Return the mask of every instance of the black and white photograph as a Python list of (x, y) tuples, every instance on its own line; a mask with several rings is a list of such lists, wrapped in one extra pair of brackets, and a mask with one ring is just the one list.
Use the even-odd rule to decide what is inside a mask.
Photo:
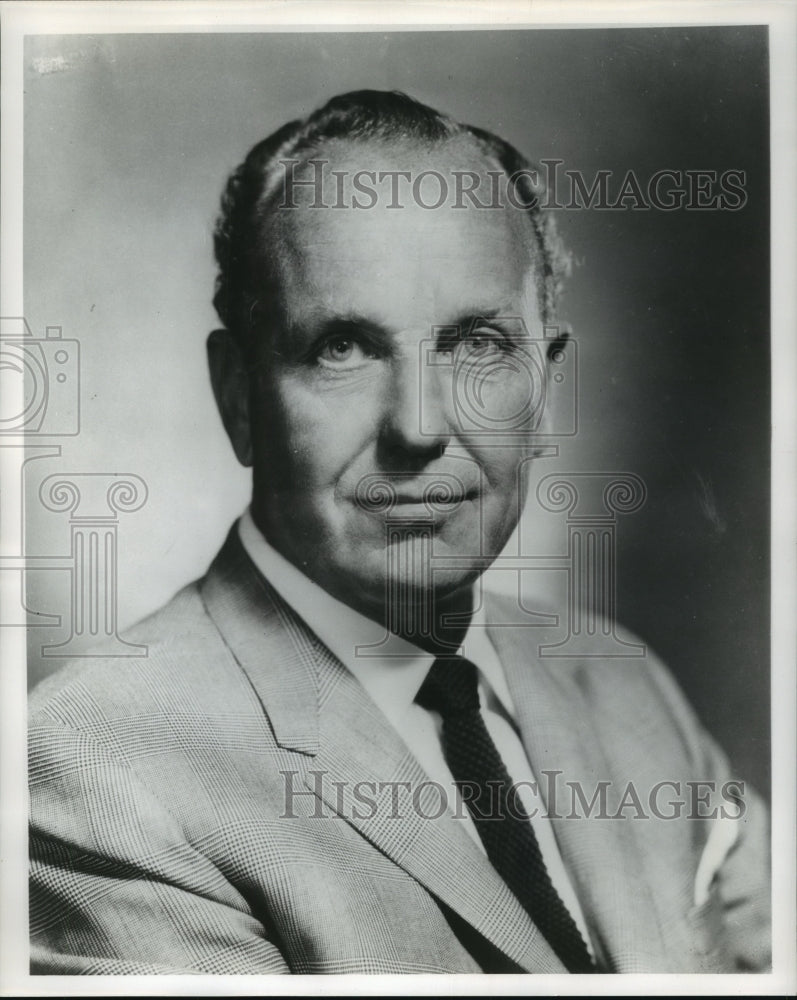
[(3, 995), (317, 993), (337, 975), (343, 992), (609, 994), (790, 992), (795, 986), (794, 451), (795, 6), (775, 4), (474, 5), (308, 4), (268, 4), (3, 4), (3, 206), (0, 631), (3, 648)]

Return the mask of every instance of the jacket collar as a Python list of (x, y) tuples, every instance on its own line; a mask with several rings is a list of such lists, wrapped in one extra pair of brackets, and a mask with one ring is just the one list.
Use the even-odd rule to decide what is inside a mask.
[(241, 545), (236, 524), (231, 529), (223, 546), (200, 585), (202, 599), (218, 630), (248, 678), (264, 707), (278, 743), (285, 748), (312, 755), (319, 751), (318, 718), (318, 672), (310, 667), (317, 659), (333, 664), (335, 659), (300, 619), (258, 572)]

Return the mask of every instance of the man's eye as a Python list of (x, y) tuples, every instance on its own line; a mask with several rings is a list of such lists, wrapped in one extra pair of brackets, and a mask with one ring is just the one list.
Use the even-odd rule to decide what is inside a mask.
[(511, 344), (505, 337), (494, 331), (477, 329), (463, 338), (441, 339), (437, 342), (437, 352), (443, 354), (454, 354), (460, 360), (476, 359), (488, 356), (492, 354), (505, 352), (511, 349)]
[(317, 356), (319, 361), (328, 365), (342, 366), (356, 364), (368, 358), (376, 357), (373, 352), (353, 338), (337, 337), (326, 342), (322, 347)]
[(506, 339), (497, 334), (487, 331), (475, 331), (459, 343), (458, 353), (462, 359), (477, 359), (490, 356), (490, 355), (505, 352), (507, 348)]

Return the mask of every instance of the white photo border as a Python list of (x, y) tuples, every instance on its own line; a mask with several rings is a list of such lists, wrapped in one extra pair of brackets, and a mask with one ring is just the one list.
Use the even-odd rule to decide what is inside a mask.
[[(22, 316), (22, 158), (23, 40), (30, 34), (202, 32), (436, 30), (763, 24), (770, 25), (772, 245), (772, 601), (773, 973), (757, 976), (707, 975), (620, 975), (590, 979), (589, 992), (594, 995), (775, 994), (797, 990), (795, 947), (795, 760), (795, 610), (797, 602), (795, 434), (797, 383), (795, 271), (797, 108), (797, 6), (774, 2), (566, 2), (396, 2), (182, 2), (25, 2), (0, 4), (2, 24), (2, 266), (0, 289), (3, 316)], [(0, 991), (5, 996), (196, 995), (322, 995), (531, 993), (573, 995), (584, 992), (583, 982), (570, 976), (350, 976), (284, 977), (216, 976), (45, 977), (28, 975), (26, 780), (24, 747), (26, 703), (24, 629), (0, 629), (2, 716), (0, 832)], [(2, 551), (23, 551), (7, 502), (0, 523)]]

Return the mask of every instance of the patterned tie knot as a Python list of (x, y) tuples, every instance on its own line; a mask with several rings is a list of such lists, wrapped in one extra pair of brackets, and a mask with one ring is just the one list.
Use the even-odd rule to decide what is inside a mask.
[(478, 672), (475, 665), (463, 657), (456, 655), (436, 658), (416, 697), (417, 703), (425, 708), (439, 712), (444, 720), (479, 711), (478, 682)]

